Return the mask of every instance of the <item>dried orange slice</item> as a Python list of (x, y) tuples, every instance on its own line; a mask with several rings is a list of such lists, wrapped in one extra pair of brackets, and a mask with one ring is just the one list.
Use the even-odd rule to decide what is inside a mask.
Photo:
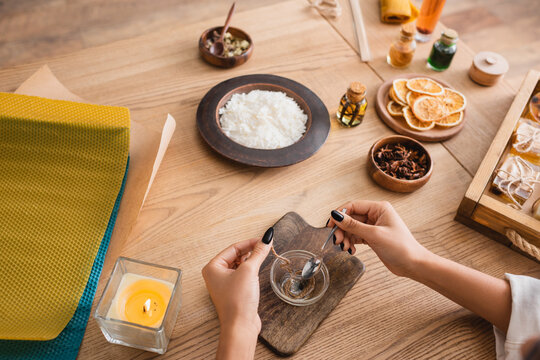
[(406, 96), (407, 104), (412, 107), (415, 101), (419, 98), (426, 95), (411, 91), (409, 91)]
[(408, 80), (406, 79), (397, 79), (393, 81), (393, 85), (392, 85), (394, 92), (394, 93), (398, 99), (401, 103), (406, 104), (406, 96), (409, 91), (409, 90), (406, 85)]
[(409, 127), (416, 130), (422, 131), (426, 131), (431, 129), (435, 127), (435, 123), (433, 122), (425, 122), (418, 119), (414, 114), (409, 106), (407, 106), (403, 108), (403, 115)]
[(392, 100), (399, 104), (403, 106), (406, 106), (407, 104), (402, 102), (397, 96), (394, 90), (393, 85), (389, 90), (389, 95), (391, 99)]
[(442, 85), (433, 80), (426, 78), (414, 78), (407, 81), (406, 85), (409, 90), (423, 94), (428, 95), (435, 96), (439, 96), (444, 94), (444, 89)]
[(463, 111), (466, 106), (466, 100), (465, 96), (461, 93), (453, 89), (445, 88), (444, 90), (444, 94), (442, 98), (443, 102), (444, 103), (449, 114), (457, 113)]
[(413, 112), (418, 119), (422, 121), (436, 121), (448, 115), (444, 103), (439, 98), (431, 96), (422, 96), (414, 101), (414, 103), (411, 108)]
[(388, 102), (387, 107), (388, 112), (393, 116), (402, 116), (403, 114), (402, 109), (403, 107), (399, 104), (392, 100)]
[(463, 113), (461, 110), (460, 112), (454, 113), (447, 116), (446, 117), (435, 122), (434, 123), (439, 126), (446, 127), (451, 127), (459, 125), (462, 122), (463, 118)]

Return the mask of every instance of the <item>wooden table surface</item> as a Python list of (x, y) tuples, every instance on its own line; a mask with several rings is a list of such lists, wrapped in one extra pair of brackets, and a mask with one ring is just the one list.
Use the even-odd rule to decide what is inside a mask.
[[(392, 203), (421, 243), (436, 253), (497, 277), (507, 272), (540, 277), (540, 265), (453, 220), (458, 206), (515, 93), (515, 89), (504, 83), (492, 88), (479, 87), (468, 79), (466, 72), (474, 54), (462, 41), (450, 70), (438, 75), (464, 93), (469, 101), (466, 126), (462, 133), (447, 142), (426, 145), (435, 162), (433, 177), (425, 187), (412, 194), (397, 194), (379, 188), (367, 177), (366, 154), (375, 139), (393, 133), (376, 116), (373, 104), (377, 87), (386, 79), (400, 73), (386, 64), (386, 52), (390, 42), (398, 33), (398, 27), (380, 24), (377, 0), (361, 1), (374, 60), (368, 64), (362, 63), (355, 51), (348, 6), (339, 21), (327, 21), (303, 1), (293, 0), (237, 12), (233, 24), (249, 32), (255, 44), (254, 56), (244, 65), (228, 71), (205, 64), (198, 56), (197, 39), (203, 30), (223, 21), (223, 16), (187, 25), (180, 24), (138, 37), (78, 51), (39, 62), (0, 70), (0, 91), (12, 91), (45, 62), (62, 82), (75, 93), (96, 103), (129, 106), (134, 118), (158, 129), (167, 112), (177, 119), (177, 128), (145, 204), (127, 242), (111, 244), (96, 295), (96, 303), (118, 255), (181, 268), (183, 272), (183, 304), (168, 351), (162, 358), (203, 359), (214, 357), (219, 333), (218, 320), (200, 273), (202, 267), (220, 250), (234, 242), (252, 237), (260, 237), (266, 229), (288, 211), (296, 211), (314, 226), (323, 226), (331, 210), (347, 200), (356, 199), (388, 200)], [(460, 358), (493, 359), (495, 355), (492, 329), (490, 324), (421, 284), (392, 275), (369, 248), (361, 246), (356, 256), (366, 264), (366, 273), (293, 358), (303, 359), (416, 358)], [(340, 128), (333, 116), (330, 135), (325, 145), (311, 158), (297, 165), (278, 169), (262, 169), (235, 164), (217, 155), (203, 142), (196, 129), (195, 116), (199, 101), (212, 86), (231, 77), (253, 73), (271, 73), (299, 81), (317, 93), (333, 115), (339, 99), (351, 81), (358, 80), (367, 85), (369, 108), (362, 125), (353, 129)], [(108, 344), (91, 317), (79, 354), (80, 359), (152, 359), (156, 354)], [(408, 71), (428, 73), (424, 65), (430, 45), (419, 44), (414, 62)], [(255, 353), (257, 359), (277, 358), (260, 342)]]

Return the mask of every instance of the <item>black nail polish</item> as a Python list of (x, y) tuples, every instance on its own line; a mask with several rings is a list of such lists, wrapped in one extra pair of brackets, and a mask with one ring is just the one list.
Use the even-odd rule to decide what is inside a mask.
[(330, 219), (328, 219), (325, 225), (325, 227), (328, 226)]
[(348, 252), (351, 256), (352, 254), (352, 249), (350, 248), (349, 247)]
[(343, 252), (344, 248), (344, 243), (343, 242), (341, 243), (340, 244), (341, 249)]
[(333, 244), (336, 245), (336, 237), (334, 233), (333, 236)]
[(272, 241), (274, 233), (273, 227), (270, 227), (265, 233), (262, 238), (262, 241), (264, 244), (268, 244)]
[(335, 210), (332, 210), (331, 214), (332, 218), (338, 222), (339, 222), (343, 221), (344, 217), (342, 214)]

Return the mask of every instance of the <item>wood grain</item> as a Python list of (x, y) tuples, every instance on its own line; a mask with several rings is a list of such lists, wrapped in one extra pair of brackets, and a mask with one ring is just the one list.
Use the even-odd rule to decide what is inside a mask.
[[(458, 219), (469, 218), (483, 226), (504, 235), (507, 229), (513, 229), (533, 245), (540, 246), (540, 222), (532, 217), (530, 213), (533, 200), (538, 193), (536, 189), (530, 199), (521, 210), (514, 209), (502, 202), (490, 192), (490, 188), (494, 172), (501, 164), (508, 153), (511, 146), (510, 139), (518, 122), (524, 111), (528, 106), (530, 99), (540, 88), (540, 72), (531, 70), (524, 81), (494, 139), (478, 171), (472, 181), (458, 209)], [(492, 237), (499, 241), (501, 237), (496, 235)], [(486, 235), (494, 235), (491, 231)]]
[[(177, 24), (189, 24), (222, 14), (222, 20), (216, 24), (220, 26), (230, 5), (229, 1), (195, 0), (161, 0), (157, 2), (153, 0), (25, 0), (5, 0), (0, 3), (0, 51), (0, 67), (6, 67), (38, 60), (141, 35)], [(489, 50), (500, 53), (510, 61), (510, 70), (506, 78), (515, 91), (530, 68), (540, 69), (540, 53), (534, 50), (539, 47), (540, 29), (532, 24), (540, 22), (540, 12), (530, 11), (536, 4), (534, 0), (515, 0), (511, 2), (500, 0), (453, 0), (446, 3), (441, 19), (443, 23), (459, 32), (461, 39), (475, 52)], [(278, 3), (283, 0), (243, 0), (237, 4), (240, 12), (258, 7)]]
[(507, 83), (517, 92), (521, 83), (530, 69), (540, 70), (540, 52), (532, 50), (539, 47), (540, 28), (531, 25), (540, 21), (540, 13), (531, 10), (536, 4), (534, 0), (515, 0), (511, 2), (498, 0), (492, 1), (482, 1), (455, 0), (446, 3), (441, 20), (445, 25), (458, 31), (461, 39), (472, 49), (476, 52), (488, 50), (496, 52), (504, 56), (510, 63), (510, 70), (505, 76)]
[[(463, 42), (458, 43), (458, 50), (449, 69), (443, 72), (436, 72), (426, 68), (426, 60), (433, 44), (429, 42), (424, 44), (418, 43), (412, 63), (405, 71), (414, 73), (427, 74), (451, 84), (456, 90), (466, 94), (468, 103), (467, 108), (468, 122), (461, 133), (449, 140), (445, 141), (444, 145), (468, 171), (471, 175), (475, 173), (485, 154), (511, 102), (515, 92), (505, 81), (501, 81), (497, 86), (487, 88), (476, 84), (469, 78), (468, 73), (475, 52)], [(391, 42), (399, 33), (399, 27), (380, 24), (379, 0), (365, 0), (363, 4), (363, 12), (373, 59), (369, 64), (375, 73), (383, 79), (387, 79), (401, 75), (405, 70), (392, 68), (386, 61), (387, 53)], [(350, 17), (343, 16), (337, 20), (328, 19), (332, 25), (352, 47), (356, 48)], [(433, 34), (440, 34), (445, 25), (439, 23)], [(343, 6), (344, 13), (350, 11), (346, 2)], [(473, 152), (468, 150), (472, 143), (476, 150)]]
[[(246, 11), (239, 8), (232, 25), (246, 30), (252, 36), (256, 49), (250, 61), (240, 67), (224, 70), (210, 66), (200, 59), (197, 46), (198, 37), (206, 29), (221, 23), (230, 3), (217, 4), (224, 9), (216, 17), (189, 24), (177, 12), (163, 15), (172, 22), (163, 30), (151, 31), (157, 22), (139, 14), (134, 21), (142, 24), (141, 36), (80, 50), (48, 59), (51, 69), (71, 91), (93, 102), (129, 106), (132, 115), (152, 128), (160, 128), (154, 120), (170, 113), (177, 119), (177, 128), (137, 222), (124, 245), (111, 244), (96, 295), (98, 300), (116, 258), (121, 255), (183, 269), (183, 305), (165, 359), (205, 359), (214, 357), (219, 333), (219, 322), (200, 273), (203, 266), (222, 249), (237, 241), (259, 236), (285, 213), (294, 210), (310, 223), (324, 225), (332, 209), (353, 198), (391, 201), (419, 241), (431, 251), (494, 276), (501, 277), (506, 272), (540, 277), (540, 266), (508, 248), (453, 220), (457, 208), (471, 180), (469, 173), (443, 145), (436, 143), (426, 145), (435, 163), (432, 179), (423, 187), (410, 195), (393, 193), (374, 185), (366, 171), (366, 155), (374, 139), (393, 134), (378, 118), (374, 110), (374, 93), (383, 80), (367, 65), (362, 63), (346, 41), (326, 21), (300, 1), (289, 1)], [(367, 272), (336, 307), (292, 359), (462, 358), (491, 359), (495, 357), (493, 331), (488, 323), (422, 285), (391, 274), (368, 247), (359, 246), (356, 256), (366, 264)], [(319, 152), (300, 164), (284, 168), (262, 169), (240, 165), (215, 155), (198, 135), (195, 116), (198, 102), (211, 87), (228, 78), (251, 73), (271, 73), (297, 80), (314, 91), (332, 113), (336, 111), (339, 99), (352, 80), (359, 79), (368, 87), (368, 110), (361, 125), (353, 129), (344, 128), (332, 120), (330, 136)], [(90, 318), (78, 359), (151, 359), (154, 354), (107, 343), (94, 321)], [(44, 63), (40, 61), (0, 70), (0, 91), (12, 91)], [(19, 34), (23, 39), (30, 31), (37, 37), (52, 21), (54, 12), (36, 0), (33, 5), (43, 7), (43, 14), (24, 14), (27, 3), (17, 2), (18, 15), (10, 17), (12, 22), (36, 21), (39, 26)], [(509, 105), (513, 96), (512, 89), (494, 87), (483, 96), (474, 115), (489, 118), (504, 101)], [(84, 38), (94, 45), (110, 32), (109, 39), (125, 35), (103, 25), (91, 35), (92, 25), (84, 30)], [(85, 2), (88, 17), (81, 26), (91, 21), (98, 22), (99, 12), (114, 6), (102, 2)], [(377, 23), (366, 23), (368, 34), (381, 32), (380, 44), (388, 44), (397, 33)], [(257, 344), (256, 359), (273, 359), (278, 357), (262, 344)], [(77, 19), (63, 19), (49, 35), (53, 37), (76, 23)], [(475, 158), (480, 150), (468, 144), (460, 152), (462, 158)], [(146, 10), (155, 5), (158, 15), (169, 1), (148, 1)], [(199, 0), (200, 6), (186, 6), (188, 14), (201, 13), (206, 0)], [(488, 130), (482, 124), (471, 122), (467, 128), (480, 134)], [(363, 6), (365, 20), (375, 1)], [(476, 88), (468, 88), (463, 91), (471, 101)], [(123, 7), (137, 6), (124, 1)], [(122, 33), (124, 21), (116, 28)], [(62, 9), (64, 2), (59, 0), (56, 5)]]
[[(272, 350), (281, 355), (292, 355), (299, 349), (363, 274), (365, 270), (365, 266), (359, 259), (341, 251), (339, 247), (328, 244), (323, 257), (323, 261), (327, 266), (331, 281), (325, 295), (316, 303), (308, 306), (300, 307), (287, 304), (277, 297), (270, 284), (270, 269), (275, 258), (270, 255), (263, 263), (259, 274), (261, 290), (259, 312), (262, 323), (262, 329), (259, 336)], [(274, 226), (274, 247), (278, 254), (291, 250), (307, 250), (316, 255), (320, 254), (320, 248), (330, 233), (330, 228), (313, 228), (302, 218), (294, 212), (289, 212), (280, 219)]]

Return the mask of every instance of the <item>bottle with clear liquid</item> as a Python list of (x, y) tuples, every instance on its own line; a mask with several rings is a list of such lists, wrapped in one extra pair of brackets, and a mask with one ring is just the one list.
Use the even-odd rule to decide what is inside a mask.
[(359, 82), (352, 82), (346, 93), (341, 99), (336, 116), (339, 122), (346, 127), (354, 127), (359, 125), (362, 121), (366, 111), (367, 106), (366, 93), (366, 87)]
[(443, 71), (447, 69), (450, 65), (453, 58), (457, 50), (458, 33), (452, 29), (448, 29), (442, 32), (441, 38), (434, 43), (430, 54), (427, 61), (428, 67), (436, 71)]
[(416, 48), (416, 42), (414, 38), (415, 30), (415, 26), (411, 23), (402, 25), (400, 34), (399, 38), (394, 41), (391, 45), (387, 57), (387, 63), (396, 68), (404, 68), (408, 66), (412, 61)]

